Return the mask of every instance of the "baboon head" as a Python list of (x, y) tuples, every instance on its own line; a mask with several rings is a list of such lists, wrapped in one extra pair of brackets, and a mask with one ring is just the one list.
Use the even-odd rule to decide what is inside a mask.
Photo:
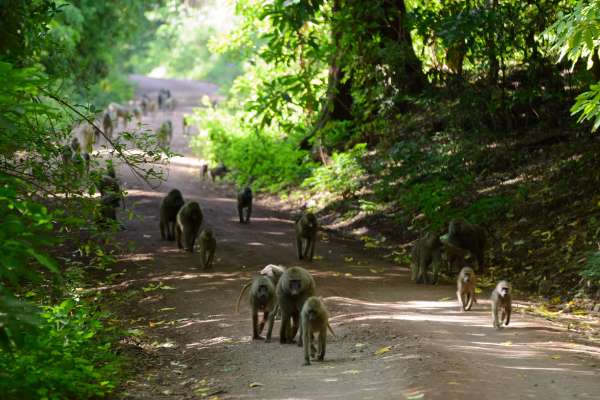
[(496, 289), (500, 296), (504, 298), (505, 297), (510, 294), (511, 290), (511, 285), (506, 281), (502, 281), (500, 282), (499, 282), (496, 288)]

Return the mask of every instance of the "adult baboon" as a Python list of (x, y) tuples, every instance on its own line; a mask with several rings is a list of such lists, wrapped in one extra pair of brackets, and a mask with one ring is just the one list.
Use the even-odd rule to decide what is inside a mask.
[[(300, 267), (289, 267), (282, 275), (276, 287), (276, 293), (278, 301), (278, 306), (281, 313), (280, 343), (292, 343), (299, 327), (299, 318), (302, 307), (307, 298), (314, 296), (316, 287), (315, 281), (310, 273), (306, 270)], [(272, 313), (269, 322), (269, 328), (267, 334), (267, 341), (270, 341), (274, 319), (274, 313)]]
[(172, 189), (162, 200), (160, 208), (160, 225), (161, 239), (171, 241), (175, 240), (175, 229), (177, 214), (182, 206), (184, 205), (184, 200), (181, 192), (177, 189)]
[(113, 118), (110, 112), (108, 110), (103, 113), (102, 121), (104, 133), (109, 139), (112, 139), (112, 136), (114, 131)]
[[(493, 327), (497, 329), (501, 328), (503, 324), (507, 327), (509, 325), (512, 309), (511, 286), (509, 282), (503, 280), (498, 283), (491, 295), (491, 306)], [(499, 318), (499, 313), (501, 314)]]
[[(478, 271), (482, 273), (484, 266), (484, 253), (486, 245), (486, 236), (485, 229), (478, 225), (470, 223), (462, 218), (450, 220), (447, 239), (448, 245), (453, 246), (468, 251), (476, 258), (478, 266)], [(460, 257), (457, 252), (450, 252), (447, 253), (449, 265), (453, 266), (457, 260), (455, 258)]]
[(165, 120), (160, 126), (156, 134), (158, 142), (161, 146), (166, 147), (170, 145), (172, 139), (173, 133), (173, 126), (171, 120)]
[(468, 267), (463, 267), (460, 272), (457, 279), (457, 292), (456, 292), (461, 311), (469, 311), (474, 303), (476, 302), (475, 294), (476, 276), (472, 268)]
[[(252, 191), (250, 187), (245, 187), (242, 191), (238, 192), (237, 197), (237, 206), (239, 218), (240, 223), (247, 223), (249, 222), (252, 210), (253, 195)], [(245, 219), (243, 213), (244, 207), (246, 210), (246, 214)]]
[(310, 365), (310, 358), (315, 358), (316, 349), (313, 343), (314, 339), (314, 333), (318, 333), (318, 355), (316, 359), (323, 362), (326, 350), (327, 334), (327, 328), (334, 334), (329, 323), (329, 318), (328, 313), (324, 304), (318, 297), (310, 297), (305, 301), (301, 310), (300, 321), (300, 333), (302, 340), (304, 351), (304, 365)]
[[(275, 291), (275, 287), (269, 278), (261, 275), (254, 278), (254, 280), (243, 287), (238, 298), (236, 309), (236, 312), (239, 311), (239, 305), (242, 297), (247, 288), (251, 286), (249, 299), (251, 307), (253, 331), (253, 340), (262, 339), (264, 338), (260, 335), (262, 332), (266, 323), (270, 318), (277, 304)], [(258, 323), (258, 314), (259, 310), (263, 312), (262, 320)]]
[(109, 103), (108, 109), (112, 114), (116, 115), (115, 123), (115, 127), (118, 127), (119, 123), (118, 122), (120, 117), (122, 119), (123, 127), (127, 128), (128, 123), (131, 118), (131, 114), (128, 108), (117, 103)]
[(194, 245), (203, 220), (203, 214), (199, 204), (193, 200), (185, 203), (179, 210), (176, 218), (175, 237), (177, 242), (178, 248), (182, 249), (183, 248), (189, 252), (193, 252)]
[(315, 245), (317, 239), (318, 223), (314, 213), (306, 212), (295, 222), (295, 227), (296, 245), (298, 257), (301, 261), (304, 258), (309, 260), (307, 261), (312, 261), (314, 255)]
[(213, 229), (207, 228), (202, 230), (199, 237), (200, 247), (200, 251), (201, 265), (203, 269), (212, 268), (215, 253), (216, 249), (216, 240), (212, 230)]
[(213, 182), (214, 182), (216, 178), (222, 177), (226, 175), (229, 171), (227, 167), (222, 163), (219, 163), (216, 167), (211, 169), (210, 172), (211, 177)]
[(201, 166), (200, 173), (201, 171), (201, 176), (203, 180), (205, 179), (208, 173), (208, 164), (202, 164)]
[(416, 242), (411, 252), (412, 261), (411, 266), (411, 281), (418, 283), (429, 283), (429, 268), (431, 265), (431, 283), (436, 284), (438, 283), (438, 276), (441, 263), (441, 249), (442, 245), (437, 234), (432, 232), (430, 232)]

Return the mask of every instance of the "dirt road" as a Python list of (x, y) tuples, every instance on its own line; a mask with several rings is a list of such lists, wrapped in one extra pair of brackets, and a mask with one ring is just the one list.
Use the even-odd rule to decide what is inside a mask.
[[(200, 180), (196, 161), (186, 158), (171, 166), (168, 180), (157, 190), (150, 189), (120, 169), (120, 178), (128, 184), (128, 205), (143, 218), (126, 222), (126, 230), (119, 234), (123, 240), (136, 242), (136, 251), (122, 259), (115, 270), (117, 278), (109, 285), (119, 315), (143, 335), (125, 351), (134, 357), (135, 372), (119, 394), (120, 399), (192, 399), (196, 398), (231, 399), (527, 399), (600, 399), (600, 349), (547, 322), (516, 312), (509, 328), (498, 331), (491, 328), (487, 290), (471, 312), (459, 313), (453, 285), (429, 286), (411, 284), (406, 267), (383, 261), (359, 242), (323, 235), (316, 249), (319, 260), (309, 263), (296, 261), (292, 239), (292, 216), (256, 205), (250, 225), (237, 223), (233, 188)], [(337, 338), (330, 338), (325, 362), (303, 367), (302, 350), (294, 345), (279, 345), (277, 321), (274, 343), (252, 341), (249, 309), (246, 304), (238, 315), (234, 310), (240, 287), (268, 263), (305, 266), (315, 276), (318, 294), (325, 300)], [(198, 255), (178, 251), (174, 243), (160, 241), (157, 216), (160, 200), (172, 188), (179, 188), (187, 199), (200, 201), (207, 225), (214, 227), (218, 241), (217, 259), (213, 271), (201, 270)], [(159, 87), (170, 87), (175, 97), (187, 98), (172, 115), (163, 114), (144, 121), (154, 126), (167, 116), (175, 120), (175, 150), (190, 156), (181, 128), (181, 113), (190, 111), (194, 99), (215, 88), (196, 83), (136, 77), (140, 91), (155, 94)]]

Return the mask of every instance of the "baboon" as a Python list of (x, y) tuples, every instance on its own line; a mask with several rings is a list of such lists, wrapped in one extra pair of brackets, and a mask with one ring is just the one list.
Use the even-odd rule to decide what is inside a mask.
[[(245, 187), (242, 191), (237, 194), (237, 206), (239, 218), (240, 223), (249, 223), (250, 218), (252, 210), (253, 193), (250, 187)], [(243, 209), (246, 208), (246, 215), (244, 219)]]
[(295, 223), (296, 244), (297, 252), (299, 260), (308, 259), (308, 261), (312, 261), (314, 254), (315, 244), (317, 239), (318, 223), (314, 213), (309, 212), (302, 215)]
[(115, 179), (116, 179), (116, 172), (112, 160), (108, 160), (106, 163), (106, 175)]
[(65, 145), (61, 147), (61, 158), (64, 165), (66, 165), (70, 163), (73, 155), (73, 150), (72, 150), (70, 145)]
[(182, 128), (184, 136), (189, 134), (189, 125), (188, 120), (186, 115), (183, 115), (182, 120)]
[(123, 127), (127, 127), (128, 123), (131, 118), (131, 114), (128, 108), (121, 105), (117, 103), (110, 103), (108, 107), (109, 112), (116, 116), (115, 123), (115, 127), (118, 127), (119, 118), (121, 118), (123, 122)]
[(469, 311), (474, 303), (476, 302), (475, 294), (476, 276), (472, 268), (468, 267), (463, 267), (460, 272), (457, 279), (457, 292), (456, 292), (461, 312), (462, 311)]
[[(250, 295), (249, 299), (251, 307), (253, 330), (253, 340), (264, 339), (260, 334), (261, 334), (268, 319), (269, 320), (275, 309), (277, 304), (276, 300), (275, 287), (269, 278), (261, 275), (256, 277), (250, 282), (243, 287), (237, 301), (236, 312), (239, 312), (239, 306), (242, 296), (249, 286), (250, 288)], [(258, 314), (259, 310), (263, 312), (262, 320), (258, 323)]]
[(438, 281), (439, 268), (441, 264), (441, 249), (442, 245), (438, 236), (436, 233), (430, 232), (416, 242), (411, 252), (412, 261), (411, 264), (411, 281), (418, 283), (429, 283), (429, 267), (431, 266), (431, 272), (432, 276), (431, 283), (437, 285)]
[(277, 265), (272, 264), (268, 264), (270, 265), (265, 266), (260, 272), (261, 275), (266, 276), (272, 281), (275, 286), (277, 286), (278, 281), (285, 271), (285, 267)]
[(77, 137), (73, 137), (70, 143), (70, 147), (72, 151), (72, 152), (79, 153), (81, 150), (81, 146), (79, 141)]
[(310, 365), (310, 358), (315, 359), (316, 350), (313, 343), (315, 331), (319, 335), (318, 342), (318, 355), (316, 359), (323, 362), (325, 356), (327, 336), (327, 328), (335, 335), (329, 323), (328, 313), (324, 304), (318, 297), (309, 297), (304, 303), (301, 310), (300, 319), (300, 332), (304, 349), (304, 365)]
[[(276, 287), (276, 293), (278, 301), (278, 307), (281, 313), (280, 344), (292, 343), (299, 327), (299, 318), (302, 307), (307, 298), (314, 296), (316, 287), (314, 279), (308, 271), (300, 267), (289, 267), (282, 275)], [(271, 313), (267, 335), (267, 341), (270, 341), (273, 327), (275, 313)], [(300, 336), (299, 341), (303, 340)]]
[(100, 201), (100, 222), (103, 223), (107, 222), (109, 220), (116, 220), (116, 210), (120, 204), (120, 196), (115, 193), (108, 193), (101, 196)]
[(158, 99), (158, 107), (160, 110), (164, 109), (166, 105), (165, 105), (167, 98), (168, 100), (171, 96), (170, 90), (162, 88), (159, 90)]
[(155, 114), (158, 108), (158, 105), (156, 101), (152, 100), (151, 99), (148, 103), (148, 110), (149, 112), (152, 116), (154, 119), (154, 114)]
[(162, 200), (160, 208), (160, 226), (161, 238), (164, 240), (173, 241), (175, 238), (175, 229), (177, 214), (180, 209), (184, 204), (184, 200), (181, 192), (177, 189), (172, 189)]
[(93, 145), (96, 141), (97, 129), (87, 121), (81, 121), (75, 125), (72, 131), (72, 135), (74, 139), (78, 138), (79, 147), (80, 149), (90, 154), (93, 150)]
[[(468, 251), (476, 258), (478, 266), (478, 272), (482, 272), (484, 267), (484, 252), (486, 245), (486, 236), (484, 228), (478, 225), (470, 223), (464, 219), (460, 218), (451, 220), (449, 224), (448, 235), (447, 241), (449, 245)], [(454, 265), (457, 255), (452, 254), (448, 254), (448, 261), (451, 267)]]
[(160, 126), (157, 132), (157, 136), (158, 142), (161, 146), (166, 147), (170, 145), (172, 139), (173, 133), (173, 129), (171, 120), (165, 120)]
[(112, 137), (114, 129), (113, 123), (113, 119), (110, 112), (106, 110), (103, 114), (102, 122), (105, 135), (109, 138), (112, 139)]
[(165, 100), (164, 101), (164, 108), (169, 111), (174, 111), (174, 108), (175, 110), (177, 104), (175, 99), (172, 97), (170, 97)]
[(178, 248), (182, 249), (183, 248), (189, 252), (193, 252), (194, 244), (203, 220), (203, 214), (199, 204), (193, 200), (185, 203), (179, 210), (176, 217), (175, 238), (177, 242)]
[(225, 176), (229, 171), (227, 167), (222, 163), (219, 163), (216, 167), (211, 169), (210, 172), (211, 177), (213, 182), (214, 182), (216, 178)]
[(142, 123), (142, 110), (140, 107), (140, 106), (134, 104), (131, 108), (131, 112), (136, 119), (139, 125), (140, 124)]
[(102, 197), (107, 194), (120, 194), (121, 191), (119, 183), (117, 179), (111, 176), (107, 175), (102, 175), (97, 183), (97, 187)]
[(212, 268), (215, 253), (216, 249), (216, 240), (212, 230), (213, 229), (207, 228), (202, 230), (199, 237), (200, 247), (199, 252), (200, 250), (201, 264), (203, 269)]
[[(512, 308), (511, 287), (510, 283), (506, 281), (500, 281), (492, 292), (491, 297), (491, 306), (493, 327), (497, 329), (501, 328), (503, 324), (507, 327), (509, 325)], [(499, 317), (499, 312), (501, 313), (500, 318)]]
[(140, 105), (143, 115), (147, 115), (148, 109), (149, 109), (150, 99), (146, 94), (143, 94), (140, 103)]
[(208, 164), (203, 164), (202, 163), (200, 172), (201, 172), (202, 179), (205, 179), (207, 175), (208, 171)]

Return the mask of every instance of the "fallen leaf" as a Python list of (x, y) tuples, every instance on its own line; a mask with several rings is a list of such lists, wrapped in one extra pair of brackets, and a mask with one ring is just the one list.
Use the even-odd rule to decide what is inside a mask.
[(375, 356), (381, 355), (390, 351), (391, 349), (391, 347), (390, 346), (386, 346), (381, 348), (374, 353)]
[(560, 359), (561, 358), (560, 355), (552, 355), (551, 358), (554, 359)]
[(172, 311), (177, 309), (174, 307), (167, 307), (159, 309), (159, 311)]
[(459, 385), (459, 383), (455, 381), (448, 381), (447, 383), (450, 385)]
[(353, 276), (352, 273), (345, 273), (344, 276), (348, 277), (352, 277)]
[(348, 256), (344, 258), (344, 261), (349, 263), (350, 262), (354, 261), (354, 258), (350, 256)]
[(317, 256), (319, 255), (315, 256), (314, 255), (313, 259), (318, 260), (323, 260), (323, 257), (321, 256)]
[(512, 344), (512, 342), (510, 341), (505, 341), (507, 342), (503, 342), (502, 345), (509, 346), (513, 345)]
[(153, 237), (150, 235), (144, 234), (143, 237), (148, 239), (149, 238)]
[(253, 382), (249, 384), (249, 387), (253, 388), (256, 387), (261, 387), (265, 385), (259, 382)]
[(357, 343), (356, 342), (355, 347), (360, 348), (365, 347), (363, 346), (367, 346), (363, 343), (359, 343), (361, 342)]

